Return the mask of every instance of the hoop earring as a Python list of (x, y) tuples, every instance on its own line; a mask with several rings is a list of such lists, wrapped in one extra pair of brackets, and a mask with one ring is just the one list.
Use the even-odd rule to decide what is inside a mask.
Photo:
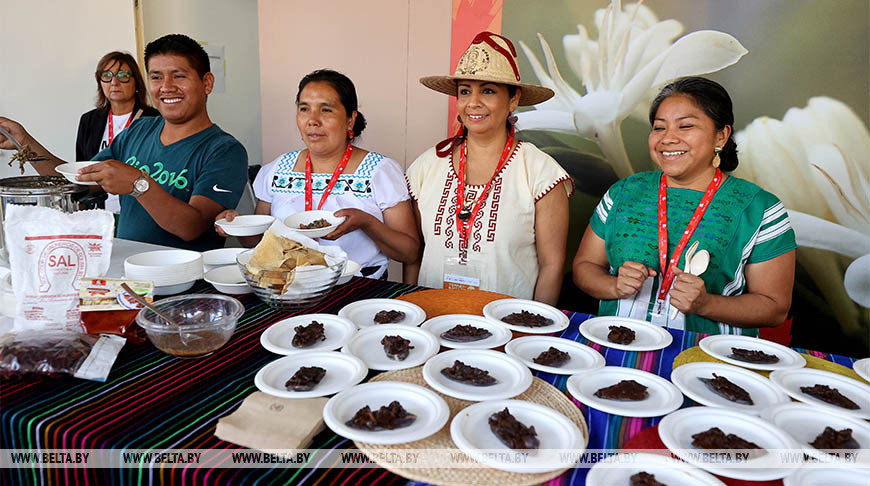
[(719, 147), (714, 147), (715, 156), (714, 157), (712, 161), (712, 165), (715, 169), (719, 167), (721, 162), (720, 158), (720, 154), (723, 148)]

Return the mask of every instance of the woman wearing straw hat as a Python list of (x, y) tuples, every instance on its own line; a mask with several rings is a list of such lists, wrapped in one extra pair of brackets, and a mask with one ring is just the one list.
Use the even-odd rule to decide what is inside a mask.
[(475, 288), (555, 304), (561, 287), (569, 216), (568, 199), (573, 192), (573, 181), (556, 161), (529, 143), (516, 140), (510, 115), (520, 105), (534, 105), (554, 96), (550, 89), (520, 82), (514, 46), (507, 38), (488, 32), (478, 34), (460, 60), (453, 76), (432, 76), (421, 78), (421, 83), (434, 90), (457, 97), (458, 118), (462, 125), (457, 135), (426, 151), (408, 169), (406, 175), (424, 243), (421, 262), (406, 267), (405, 281), (435, 288)]

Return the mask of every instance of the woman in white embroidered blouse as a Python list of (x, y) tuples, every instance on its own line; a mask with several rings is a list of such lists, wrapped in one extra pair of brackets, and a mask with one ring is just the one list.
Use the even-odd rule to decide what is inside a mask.
[[(306, 149), (283, 154), (260, 170), (254, 183), (254, 192), (257, 199), (256, 214), (270, 214), (282, 220), (291, 214), (309, 209), (335, 210), (335, 216), (345, 216), (346, 220), (332, 232), (323, 238), (322, 244), (337, 244), (348, 253), (350, 259), (362, 264), (362, 275), (378, 278), (385, 274), (389, 258), (404, 263), (414, 262), (419, 252), (419, 239), (402, 170), (396, 162), (379, 154), (353, 146), (351, 142), (367, 126), (364, 117), (357, 109), (357, 96), (352, 81), (342, 74), (331, 70), (319, 70), (308, 74), (300, 82), (296, 100), (297, 110), (296, 121)], [(254, 246), (259, 241), (258, 237), (239, 238), (244, 246)], [(218, 215), (216, 220), (226, 217), (229, 221), (238, 213), (228, 210)], [(311, 192), (307, 194), (306, 187), (309, 176)], [(220, 228), (216, 226), (216, 231), (225, 236)]]
[(431, 76), (422, 78), (421, 83), (430, 88), (456, 97), (461, 128), (457, 136), (440, 143), (420, 156), (406, 173), (424, 245), (421, 261), (405, 267), (405, 282), (440, 288), (476, 288), (554, 304), (558, 298), (563, 276), (569, 216), (568, 199), (573, 192), (573, 181), (555, 160), (529, 143), (516, 141), (510, 115), (519, 105), (533, 105), (554, 96), (548, 88), (521, 83), (513, 44), (507, 38), (483, 31), (474, 40), (459, 62), (454, 76)]

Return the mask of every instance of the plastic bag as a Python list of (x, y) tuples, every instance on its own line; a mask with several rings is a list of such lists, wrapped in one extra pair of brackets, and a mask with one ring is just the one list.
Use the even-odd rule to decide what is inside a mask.
[(9, 333), (0, 337), (0, 375), (3, 379), (20, 378), (37, 375), (56, 377), (71, 375), (79, 378), (97, 381), (105, 381), (118, 354), (126, 341), (123, 337), (115, 335), (98, 335), (53, 331), (29, 331), (15, 334)]

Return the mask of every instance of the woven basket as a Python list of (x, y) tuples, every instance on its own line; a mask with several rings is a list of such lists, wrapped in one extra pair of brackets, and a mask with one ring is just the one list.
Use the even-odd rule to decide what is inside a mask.
[[(481, 465), (477, 468), (405, 468), (391, 464), (387, 465), (379, 463), (381, 467), (410, 480), (443, 485), (472, 485), (489, 484), (501, 486), (538, 484), (558, 476), (565, 472), (568, 468), (545, 473), (516, 473), (498, 470)], [(377, 463), (378, 454), (372, 454), (382, 450), (411, 449), (444, 449), (456, 454), (462, 454), (450, 438), (450, 422), (459, 411), (477, 402), (461, 400), (435, 392), (439, 394), (447, 403), (450, 410), (450, 420), (442, 429), (433, 435), (421, 440), (397, 445), (379, 445), (355, 441), (355, 445)], [(583, 436), (583, 449), (588, 443), (588, 430), (582, 413), (566, 395), (551, 385), (538, 378), (534, 378), (531, 386), (524, 393), (513, 398), (544, 405), (561, 413), (575, 423)], [(423, 386), (431, 390), (425, 383), (422, 373), (422, 366), (413, 368), (386, 372), (375, 377), (370, 381), (398, 381), (412, 383)], [(468, 463), (474, 462), (468, 457)]]

